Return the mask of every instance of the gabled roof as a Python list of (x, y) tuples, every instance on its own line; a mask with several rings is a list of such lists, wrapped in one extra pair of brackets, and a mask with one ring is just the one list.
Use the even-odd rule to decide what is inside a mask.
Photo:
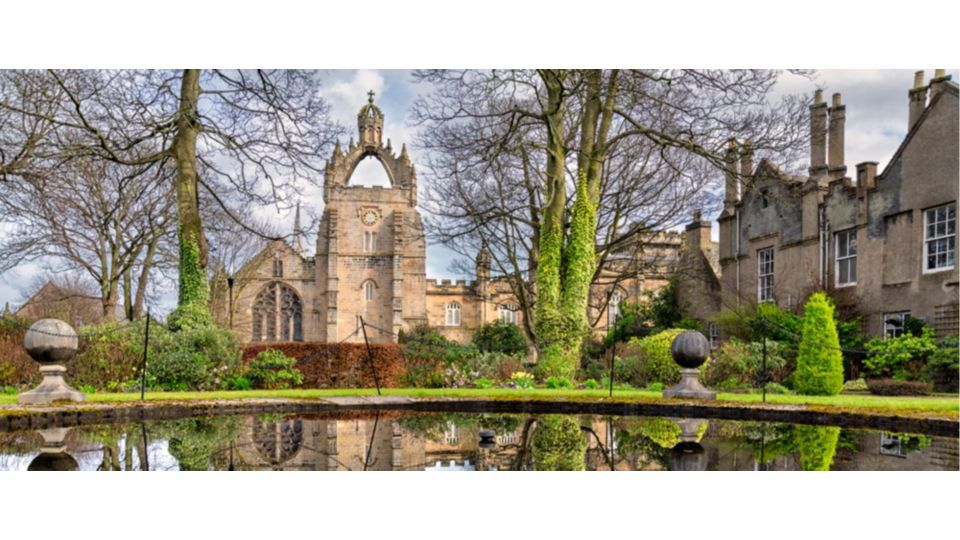
[(884, 170), (878, 175), (878, 178), (885, 176), (892, 166), (900, 157), (914, 136), (919, 130), (927, 118), (932, 114), (931, 112), (934, 108), (943, 98), (948, 93), (955, 97), (960, 96), (960, 87), (954, 82), (950, 80), (941, 81), (942, 89), (930, 101), (920, 116), (911, 128), (891, 158), (886, 164)]

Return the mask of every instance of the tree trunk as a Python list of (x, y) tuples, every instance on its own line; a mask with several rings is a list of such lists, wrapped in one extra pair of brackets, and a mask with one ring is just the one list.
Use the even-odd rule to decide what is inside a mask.
[(133, 305), (133, 320), (137, 320), (144, 316), (145, 291), (149, 280), (149, 273), (152, 268), (153, 261), (160, 239), (157, 235), (148, 245), (141, 268), (137, 284), (136, 294)]
[(177, 123), (177, 132), (172, 144), (171, 150), (177, 166), (176, 183), (176, 192), (178, 205), (180, 258), (179, 263), (180, 278), (179, 289), (179, 306), (191, 304), (206, 306), (209, 295), (209, 287), (206, 274), (207, 258), (207, 243), (203, 232), (198, 199), (198, 178), (196, 166), (196, 145), (199, 132), (198, 101), (200, 90), (200, 71), (187, 69), (183, 73), (180, 101)]
[(134, 320), (133, 313), (133, 304), (131, 286), (132, 288), (131, 269), (127, 268), (123, 274), (123, 288), (124, 314), (127, 321), (130, 321)]

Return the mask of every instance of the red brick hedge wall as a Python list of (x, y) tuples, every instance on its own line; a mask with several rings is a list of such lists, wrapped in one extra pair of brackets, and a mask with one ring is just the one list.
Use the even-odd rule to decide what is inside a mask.
[[(242, 361), (246, 364), (260, 352), (269, 349), (279, 350), (288, 356), (297, 359), (296, 368), (304, 375), (303, 388), (342, 388), (375, 387), (373, 374), (364, 344), (348, 343), (301, 342), (251, 343), (244, 350)], [(370, 344), (381, 387), (398, 387), (405, 370), (405, 366), (402, 347), (397, 344), (378, 344)]]

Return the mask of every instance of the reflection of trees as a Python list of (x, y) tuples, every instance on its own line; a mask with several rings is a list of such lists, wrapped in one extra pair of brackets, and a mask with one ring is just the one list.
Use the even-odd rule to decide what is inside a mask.
[(429, 413), (404, 417), (399, 420), (400, 426), (406, 431), (417, 437), (435, 442), (441, 442), (449, 425), (453, 425), (462, 431), (478, 431), (482, 429), (492, 429), (499, 434), (515, 432), (520, 425), (521, 419), (520, 415), (493, 414)]
[(559, 471), (570, 470), (586, 470), (586, 454), (587, 442), (581, 431), (580, 423), (576, 419), (559, 415), (548, 415), (538, 420), (532, 441), (532, 455), (537, 470)]
[(165, 422), (159, 425), (157, 429), (157, 438), (168, 438), (168, 448), (171, 455), (178, 460), (180, 470), (210, 470), (214, 453), (221, 453), (222, 444), (236, 439), (239, 431), (241, 417), (212, 417), (208, 418), (190, 418)]

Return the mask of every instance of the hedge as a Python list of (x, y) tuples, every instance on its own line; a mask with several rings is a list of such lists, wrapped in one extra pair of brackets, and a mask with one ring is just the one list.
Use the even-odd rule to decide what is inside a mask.
[[(241, 361), (246, 365), (261, 352), (268, 349), (278, 350), (297, 360), (295, 367), (304, 375), (302, 386), (308, 388), (331, 388), (374, 387), (375, 383), (372, 369), (368, 360), (366, 345), (353, 343), (295, 342), (272, 342), (251, 344), (244, 349)], [(391, 343), (376, 343), (370, 345), (381, 387), (398, 387), (405, 370), (405, 366), (402, 346)]]

